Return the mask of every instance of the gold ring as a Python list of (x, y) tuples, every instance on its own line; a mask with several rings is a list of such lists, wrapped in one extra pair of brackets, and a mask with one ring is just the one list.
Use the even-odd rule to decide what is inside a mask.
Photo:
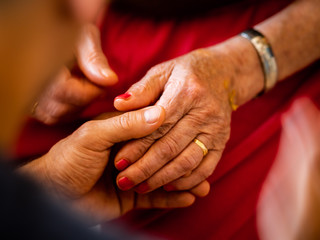
[(200, 148), (201, 148), (203, 152), (203, 156), (206, 156), (208, 153), (208, 149), (207, 148), (201, 141), (196, 138), (193, 140)]

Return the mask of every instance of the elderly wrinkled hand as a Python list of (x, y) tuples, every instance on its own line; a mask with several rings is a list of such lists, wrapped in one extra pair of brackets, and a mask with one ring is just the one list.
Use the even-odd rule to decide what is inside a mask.
[(113, 85), (118, 81), (117, 75), (112, 71), (108, 64), (108, 62), (101, 48), (100, 35), (99, 30), (95, 25), (87, 23), (83, 25), (80, 32), (78, 40), (75, 47), (75, 54), (77, 65), (81, 71), (81, 74), (72, 74), (68, 67), (64, 66), (57, 75), (50, 86), (48, 86), (44, 92), (39, 98), (33, 109), (33, 116), (42, 122), (49, 125), (55, 124), (62, 121), (71, 120), (94, 100), (101, 96), (105, 92), (104, 88), (108, 86)]
[[(209, 190), (209, 184), (205, 181), (198, 187), (189, 192), (169, 193), (161, 190), (145, 195), (137, 195), (134, 191), (126, 192), (121, 191), (116, 187), (113, 175), (113, 164), (107, 164), (113, 144), (135, 138), (140, 138), (152, 133), (160, 126), (165, 117), (164, 109), (160, 106), (156, 106), (133, 112), (125, 113), (118, 116), (103, 120), (95, 120), (87, 122), (71, 135), (57, 143), (46, 155), (22, 167), (20, 170), (33, 175), (37, 172), (42, 175), (42, 179), (45, 186), (51, 188), (55, 194), (72, 199), (74, 206), (89, 215), (96, 221), (108, 220), (117, 217), (134, 208), (168, 208), (189, 206), (195, 200), (195, 196), (206, 194)], [(117, 114), (112, 113), (108, 115), (104, 115), (104, 118)]]
[[(230, 134), (230, 126), (232, 107), (230, 103), (230, 94), (228, 90), (232, 77), (230, 68), (231, 64), (230, 59), (219, 51), (213, 51), (205, 49), (199, 49), (176, 59), (158, 65), (152, 68), (141, 81), (135, 84), (124, 94), (116, 98), (114, 104), (119, 111), (126, 111), (154, 104), (159, 106), (163, 106), (166, 112), (166, 118), (163, 125), (159, 129), (149, 136), (128, 142), (119, 152), (115, 159), (115, 166), (122, 171), (117, 178), (118, 186), (125, 191), (132, 188), (141, 193), (149, 192), (162, 186), (168, 191), (189, 189), (196, 186), (212, 174), (220, 158)], [(209, 152), (206, 156), (206, 148)], [(200, 140), (195, 143), (195, 139)]]

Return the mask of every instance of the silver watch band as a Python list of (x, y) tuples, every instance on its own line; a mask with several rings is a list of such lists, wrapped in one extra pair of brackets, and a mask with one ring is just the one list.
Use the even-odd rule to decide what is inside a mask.
[(268, 91), (276, 84), (278, 76), (278, 72), (276, 60), (275, 58), (271, 47), (265, 36), (259, 32), (253, 29), (249, 29), (241, 33), (240, 36), (241, 36), (249, 40), (255, 48), (258, 54), (262, 67), (264, 74), (264, 89), (262, 93), (264, 93)]

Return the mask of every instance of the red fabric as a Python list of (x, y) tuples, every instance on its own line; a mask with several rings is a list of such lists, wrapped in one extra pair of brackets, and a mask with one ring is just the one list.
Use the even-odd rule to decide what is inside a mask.
[[(255, 212), (257, 200), (261, 186), (276, 155), (281, 131), (280, 117), (290, 103), (297, 97), (303, 95), (310, 97), (316, 104), (320, 105), (320, 76), (319, 65), (315, 65), (278, 84), (272, 91), (260, 98), (250, 102), (235, 112), (232, 117), (232, 128), (231, 137), (221, 160), (216, 170), (209, 180), (212, 184), (212, 189), (208, 197), (202, 199), (198, 199), (194, 205), (188, 208), (163, 211), (159, 210), (135, 211), (122, 218), (123, 222), (133, 228), (142, 229), (154, 235), (172, 239), (256, 239)], [(84, 119), (106, 111), (113, 111), (113, 98), (119, 94), (124, 93), (129, 86), (140, 79), (150, 67), (158, 63), (181, 55), (197, 48), (213, 45), (233, 36), (276, 13), (288, 4), (290, 0), (280, 1), (259, 1), (252, 5), (241, 3), (214, 10), (209, 15), (188, 20), (180, 21), (156, 21), (132, 15), (118, 13), (110, 10), (103, 21), (102, 30), (103, 49), (107, 56), (111, 67), (116, 71), (120, 80), (117, 85), (109, 89), (106, 98), (95, 103), (87, 109), (83, 115)], [(17, 156), (24, 157), (45, 153), (54, 143), (71, 132), (80, 124), (72, 124), (56, 127), (47, 127), (31, 120), (23, 131), (17, 147)]]

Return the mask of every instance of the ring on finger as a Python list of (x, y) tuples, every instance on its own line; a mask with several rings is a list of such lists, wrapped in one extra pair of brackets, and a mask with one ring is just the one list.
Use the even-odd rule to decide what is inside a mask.
[(203, 156), (206, 156), (208, 153), (208, 149), (203, 142), (202, 142), (196, 138), (193, 140), (200, 148), (201, 148), (203, 152)]

